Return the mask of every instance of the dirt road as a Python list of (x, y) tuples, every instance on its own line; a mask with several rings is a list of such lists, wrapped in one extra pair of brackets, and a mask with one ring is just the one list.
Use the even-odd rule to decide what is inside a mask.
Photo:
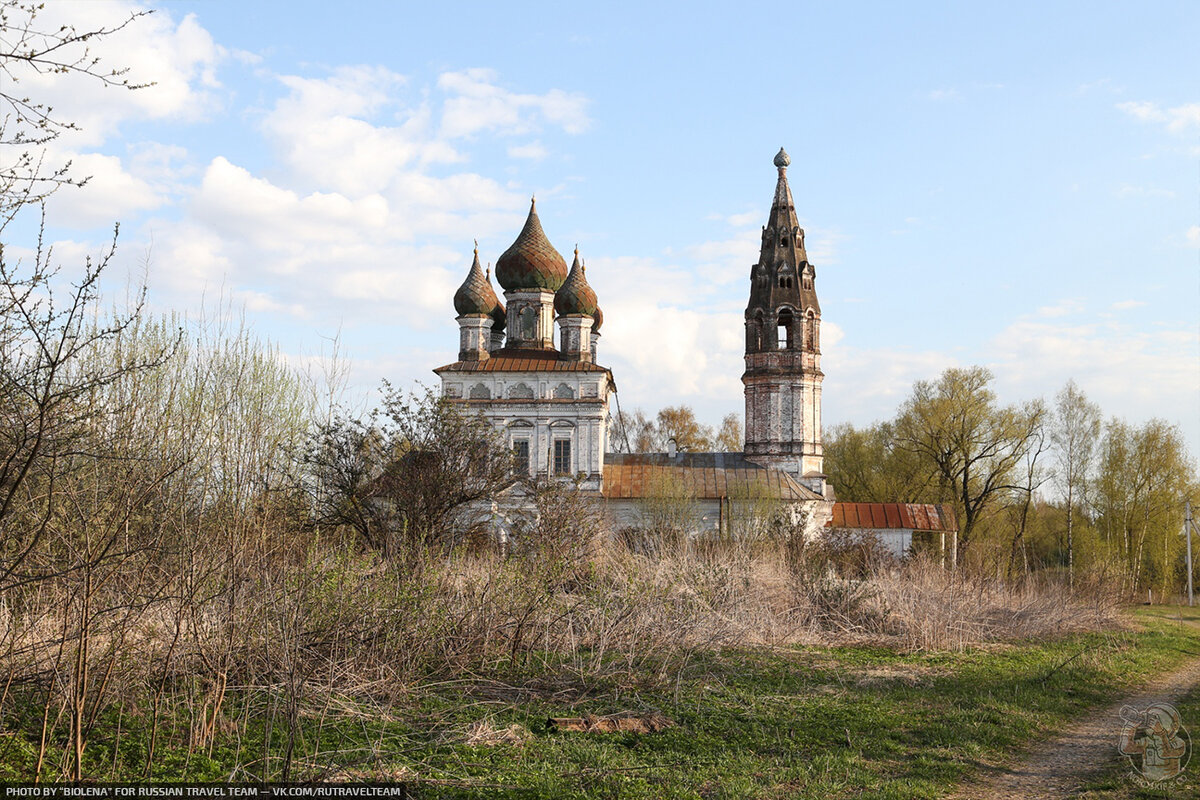
[(1122, 726), (1120, 711), (1125, 704), (1141, 709), (1157, 702), (1174, 702), (1200, 682), (1200, 659), (1195, 659), (1181, 668), (1117, 702), (1078, 721), (1016, 763), (994, 773), (977, 776), (969, 787), (961, 787), (951, 800), (1013, 800), (1063, 798), (1075, 797), (1081, 785), (1112, 762)]

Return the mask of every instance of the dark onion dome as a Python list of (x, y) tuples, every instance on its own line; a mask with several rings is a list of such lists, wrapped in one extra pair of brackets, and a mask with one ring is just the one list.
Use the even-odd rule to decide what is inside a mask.
[(774, 165), (778, 168), (785, 168), (790, 165), (790, 158), (782, 146), (780, 150), (773, 160)]
[(572, 315), (581, 315), (594, 316), (597, 309), (597, 298), (595, 293), (587, 283), (584, 266), (580, 262), (578, 248), (576, 248), (573, 263), (569, 274), (556, 293), (554, 300), (554, 308), (556, 313), (561, 316)]
[[(492, 333), (504, 331), (506, 325), (506, 309), (503, 303), (498, 300), (490, 315), (493, 320)], [(490, 287), (490, 265), (487, 271), (489, 289)]]
[(599, 306), (597, 306), (595, 311), (593, 324), (591, 329), (593, 333), (598, 333), (603, 323), (603, 313)]
[(476, 244), (474, 259), (466, 278), (454, 295), (454, 306), (458, 316), (491, 316), (500, 303), (488, 278), (481, 267), (478, 256), (478, 249)]
[(531, 208), (524, 227), (515, 241), (496, 261), (496, 278), (504, 290), (539, 289), (557, 291), (568, 276), (564, 258), (549, 242), (542, 228), (536, 209), (535, 201), (531, 201)]

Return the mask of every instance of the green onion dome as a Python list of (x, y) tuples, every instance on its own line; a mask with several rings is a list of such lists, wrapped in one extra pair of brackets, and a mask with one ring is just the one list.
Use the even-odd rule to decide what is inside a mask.
[(505, 310), (500, 304), (489, 279), (481, 267), (478, 255), (478, 249), (476, 244), (473, 262), (466, 278), (454, 295), (454, 306), (458, 316), (494, 316), (498, 307), (502, 318)]
[(505, 291), (528, 289), (558, 290), (567, 277), (567, 268), (562, 256), (548, 241), (536, 212), (536, 205), (534, 201), (523, 229), (515, 241), (500, 257), (496, 263), (497, 280)]
[(595, 293), (587, 283), (584, 267), (580, 261), (577, 247), (574, 259), (570, 272), (555, 295), (554, 304), (555, 311), (559, 316), (572, 315), (581, 315), (594, 316), (597, 309), (597, 298)]
[(506, 307), (498, 300), (490, 315), (493, 320), (492, 332), (498, 332), (503, 331), (506, 326)]

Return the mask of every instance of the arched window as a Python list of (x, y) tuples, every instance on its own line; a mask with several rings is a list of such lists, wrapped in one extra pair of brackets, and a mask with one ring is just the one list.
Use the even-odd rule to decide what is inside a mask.
[(778, 345), (779, 349), (793, 349), (794, 345), (793, 336), (794, 322), (792, 313), (790, 309), (785, 308), (780, 311), (778, 317)]
[(806, 326), (805, 335), (806, 345), (809, 350), (814, 351), (819, 350), (818, 329), (814, 312), (810, 309), (807, 313), (806, 318)]
[(537, 320), (537, 313), (534, 308), (527, 306), (520, 310), (519, 315), (519, 320), (520, 336), (523, 341), (532, 341), (536, 338)]

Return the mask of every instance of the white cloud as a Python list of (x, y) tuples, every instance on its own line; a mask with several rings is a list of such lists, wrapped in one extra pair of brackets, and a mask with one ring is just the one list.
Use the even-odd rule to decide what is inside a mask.
[(94, 153), (66, 153), (61, 157), (72, 162), (72, 175), (89, 177), (84, 187), (63, 186), (47, 202), (47, 215), (58, 225), (68, 225), (86, 228), (98, 224), (109, 224), (123, 219), (136, 212), (157, 209), (168, 199), (146, 181), (126, 170), (120, 158)]
[(724, 218), (732, 227), (744, 227), (758, 225), (765, 219), (765, 214), (760, 210), (755, 210), (737, 214), (730, 215)]
[(1186, 233), (1186, 240), (1193, 245), (1200, 246), (1200, 225), (1194, 225), (1189, 228)]
[(1176, 195), (1174, 191), (1159, 188), (1135, 186), (1124, 184), (1114, 193), (1119, 197), (1153, 197), (1174, 198)]
[(1147, 304), (1143, 301), (1133, 300), (1126, 300), (1113, 303), (1111, 308), (1118, 311), (1131, 309), (1145, 306)]
[(957, 89), (951, 88), (930, 90), (926, 95), (928, 99), (936, 102), (949, 101), (955, 101), (961, 99), (961, 94)]
[(1131, 101), (1117, 104), (1118, 109), (1142, 121), (1160, 123), (1165, 124), (1168, 130), (1173, 133), (1180, 134), (1195, 126), (1200, 127), (1200, 103), (1191, 103), (1165, 108), (1156, 103), (1147, 101)]
[(534, 141), (527, 144), (510, 146), (507, 150), (508, 156), (515, 159), (524, 159), (537, 161), (545, 158), (548, 154), (547, 149), (538, 141)]
[[(70, 73), (22, 73), (20, 79), (25, 92), (54, 108), (55, 118), (77, 122), (81, 130), (63, 137), (75, 148), (100, 144), (128, 119), (171, 119), (192, 121), (203, 117), (218, 104), (216, 71), (226, 54), (190, 13), (177, 23), (169, 12), (160, 10), (135, 20), (118, 32), (87, 42), (88, 58), (99, 58), (98, 72), (129, 68), (122, 80), (154, 84), (135, 91), (113, 86), (103, 88), (94, 77)], [(38, 24), (45, 29), (70, 24), (79, 33), (118, 25), (134, 13), (145, 9), (141, 4), (119, 0), (105, 0), (93, 2), (47, 4), (39, 13)], [(83, 47), (63, 52), (69, 60), (83, 55)]]
[[(291, 92), (279, 100), (263, 120), (261, 127), (291, 171), (292, 178), (311, 186), (356, 195), (383, 191), (410, 169), (418, 169), (429, 164), (460, 162), (463, 157), (450, 145), (431, 136), (431, 109), (423, 104), (408, 109), (397, 102), (395, 94), (406, 82), (406, 78), (381, 67), (341, 67), (325, 79), (283, 76), (279, 79)], [(400, 120), (398, 125), (377, 125), (369, 120), (388, 109)]]
[(1065, 299), (1053, 305), (1039, 307), (1036, 311), (1036, 316), (1043, 318), (1056, 318), (1078, 313), (1083, 307), (1080, 301), (1072, 299)]
[(1151, 329), (1114, 317), (1054, 323), (1022, 318), (1010, 325), (995, 338), (988, 349), (992, 366), (1002, 384), (1019, 397), (1031, 397), (1052, 390), (1073, 376), (1107, 414), (1142, 419), (1154, 414), (1184, 420), (1193, 404), (1197, 382), (1200, 378), (1196, 366), (1199, 351), (1194, 330), (1165, 328)]
[(498, 77), (494, 70), (475, 68), (456, 72), (443, 73), (438, 79), (438, 87), (450, 96), (445, 102), (441, 125), (442, 134), (449, 138), (465, 137), (483, 131), (507, 135), (517, 135), (540, 129), (543, 123), (553, 124), (572, 134), (584, 132), (591, 124), (587, 114), (587, 100), (583, 95), (554, 89), (542, 95), (513, 93), (497, 85)]

